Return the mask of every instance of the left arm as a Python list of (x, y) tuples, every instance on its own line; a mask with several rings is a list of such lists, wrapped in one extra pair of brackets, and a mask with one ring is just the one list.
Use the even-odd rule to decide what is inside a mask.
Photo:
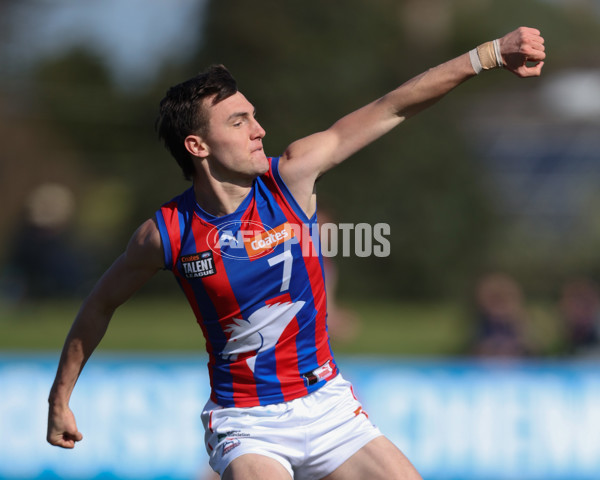
[[(291, 192), (307, 214), (311, 215), (315, 208), (314, 184), (318, 177), (377, 139), (407, 119), (435, 103), (455, 88), (476, 75), (468, 52), (413, 78), (379, 99), (343, 117), (326, 130), (293, 142), (286, 150), (280, 161), (280, 171), (283, 178)], [(503, 66), (520, 77), (540, 76), (545, 56), (543, 42), (539, 30), (522, 27), (499, 39)], [(527, 62), (537, 62), (532, 67)]]

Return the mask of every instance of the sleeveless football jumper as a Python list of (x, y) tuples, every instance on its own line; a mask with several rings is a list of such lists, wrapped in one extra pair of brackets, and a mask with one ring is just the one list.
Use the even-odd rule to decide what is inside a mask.
[(217, 218), (202, 210), (196, 202), (192, 187), (161, 207), (156, 216), (164, 251), (166, 269), (171, 270), (187, 298), (205, 337), (212, 401), (224, 407), (248, 407), (278, 403), (299, 398), (317, 390), (339, 373), (330, 346), (326, 323), (326, 296), (322, 257), (320, 252), (316, 214), (310, 220), (296, 202), (278, 173), (279, 158), (269, 158), (270, 170), (254, 181), (251, 191), (235, 212)]

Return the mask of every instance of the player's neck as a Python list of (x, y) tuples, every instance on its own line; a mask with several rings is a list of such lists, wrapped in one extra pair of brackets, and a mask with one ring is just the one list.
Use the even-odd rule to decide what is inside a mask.
[(218, 217), (226, 215), (235, 212), (240, 205), (250, 192), (253, 184), (239, 184), (227, 182), (218, 182), (213, 179), (200, 178), (194, 177), (194, 191), (196, 200), (198, 204), (205, 212)]

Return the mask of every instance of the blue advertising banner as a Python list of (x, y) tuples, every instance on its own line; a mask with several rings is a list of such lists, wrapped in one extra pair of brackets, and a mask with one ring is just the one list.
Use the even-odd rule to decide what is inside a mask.
[(354, 382), (365, 408), (372, 410), (372, 418), (390, 439), (404, 451), (426, 479), (472, 479), (477, 480), (600, 479), (600, 363), (476, 363), (471, 361), (389, 362), (349, 363), (347, 377)]
[[(357, 395), (372, 419), (389, 438), (401, 448), (427, 479), (448, 480), (598, 480), (600, 476), (600, 363), (548, 362), (491, 363), (440, 359), (422, 360), (342, 357), (338, 359), (343, 375), (353, 382)], [(0, 354), (0, 479), (203, 479), (208, 472), (200, 413), (209, 393), (205, 356), (124, 355), (120, 356), (95, 355), (84, 369), (70, 403), (84, 438), (72, 451), (49, 446), (45, 441), (47, 397), (57, 364), (57, 356), (14, 355)]]

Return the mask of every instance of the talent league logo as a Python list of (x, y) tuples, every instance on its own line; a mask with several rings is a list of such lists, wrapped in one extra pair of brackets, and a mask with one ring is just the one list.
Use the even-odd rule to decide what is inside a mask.
[(294, 227), (287, 222), (276, 227), (272, 227), (255, 221), (248, 220), (246, 221), (231, 221), (213, 228), (208, 235), (208, 244), (212, 252), (223, 257), (240, 260), (254, 260), (270, 253), (279, 245), (295, 237)]
[(181, 259), (183, 269), (185, 277), (189, 279), (196, 278), (202, 278), (216, 274), (216, 270), (213, 256), (213, 252), (209, 250), (209, 251), (200, 252), (189, 255), (182, 256)]

